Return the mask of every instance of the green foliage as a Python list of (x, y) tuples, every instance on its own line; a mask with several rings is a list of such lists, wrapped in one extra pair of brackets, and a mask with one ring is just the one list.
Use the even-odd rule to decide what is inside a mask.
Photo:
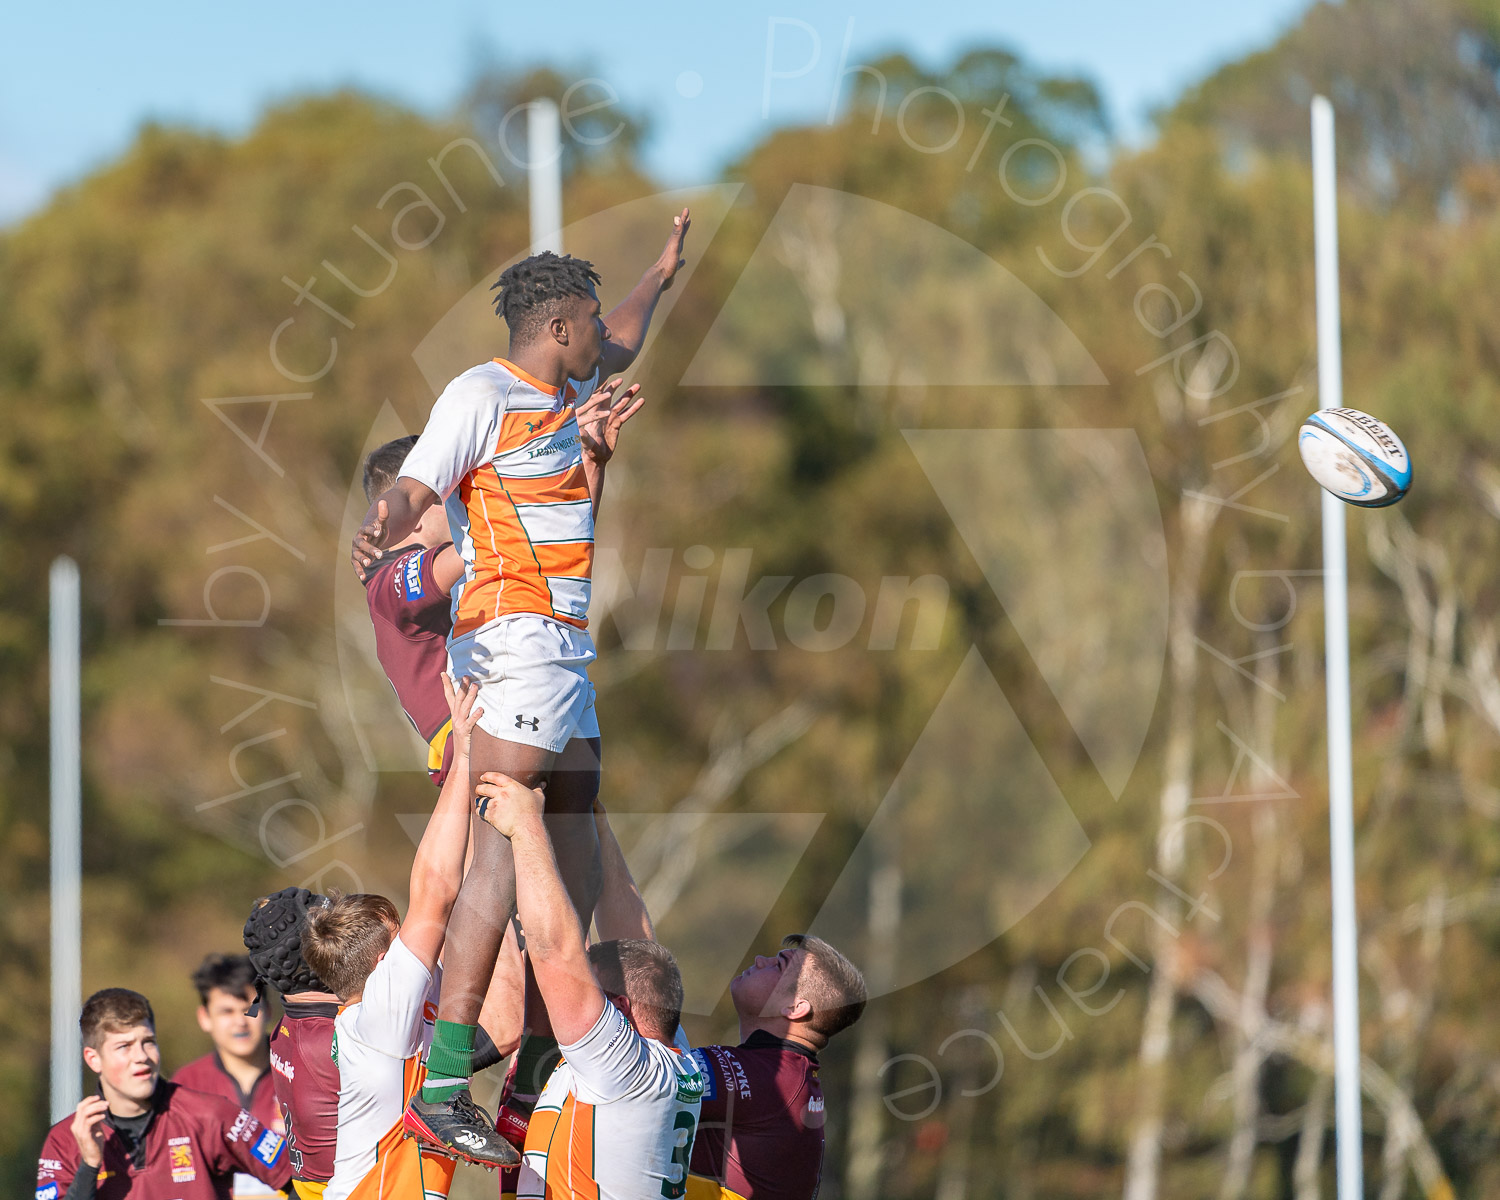
[[(672, 550), (655, 636), (627, 604), (596, 623), (608, 806), (624, 818), (690, 804), (762, 821), (748, 846), (694, 843), (711, 870), (688, 878), (673, 914), (694, 954), (714, 949), (694, 906), (748, 920), (757, 946), (812, 922), (974, 646), (1090, 843), (1076, 867), (1020, 921), (939, 975), (885, 997), (826, 1054), (831, 1144), (824, 1194), (840, 1194), (851, 1108), (873, 1083), (855, 1068), (861, 1030), (882, 1028), (876, 1053), (926, 1055), (945, 1085), (930, 1117), (882, 1120), (882, 1194), (916, 1197), (958, 1180), (971, 1196), (1089, 1196), (1118, 1192), (1142, 1102), (1141, 1031), (1162, 945), (1136, 901), (1172, 920), (1173, 1004), (1161, 1195), (1204, 1195), (1217, 1187), (1235, 1119), (1224, 1082), (1238, 1043), (1203, 980), (1246, 988), (1256, 947), (1269, 946), (1265, 1014), (1319, 1038), (1329, 983), (1319, 587), (1295, 576), (1295, 611), (1274, 572), (1318, 567), (1317, 495), (1295, 458), (1295, 426), (1316, 405), (1309, 179), (1300, 152), (1307, 86), (1333, 87), (1355, 182), (1342, 213), (1346, 401), (1389, 418), (1414, 454), (1417, 489), (1396, 511), (1349, 514), (1366, 1053), (1408, 1089), (1443, 1168), (1465, 1196), (1495, 1189), (1492, 992), (1499, 983), (1494, 775), (1499, 721), (1495, 390), (1500, 312), (1480, 299), (1500, 263), (1500, 201), (1488, 138), (1428, 145), (1409, 74), (1450, 98), (1476, 71), (1455, 36), (1489, 36), (1475, 9), (1432, 10), (1412, 37), (1408, 78), (1379, 77), (1407, 5), (1317, 7), (1281, 44), (1205, 80), (1164, 119), (1158, 144), (1092, 169), (1107, 123), (1089, 83), (1044, 76), (1002, 49), (975, 49), (935, 75), (896, 55), (871, 64), (836, 123), (773, 132), (729, 172), (743, 186), (641, 368), (652, 401), (626, 432), (604, 524), (632, 581), (654, 547)], [(46, 563), (60, 551), (80, 559), (85, 583), (85, 989), (125, 982), (156, 999), (169, 1066), (199, 1052), (186, 976), (203, 952), (232, 946), (251, 897), (287, 883), (349, 883), (401, 895), (412, 846), (396, 815), (426, 812), (432, 792), (420, 774), (373, 770), (389, 728), (354, 728), (375, 693), (349, 666), (345, 631), (363, 616), (343, 542), (360, 459), (383, 405), (417, 429), (432, 394), (412, 355), (451, 308), (526, 244), (523, 186), (491, 129), (517, 99), (566, 82), (488, 78), (451, 125), (351, 92), (285, 104), (240, 140), (148, 127), (127, 154), (0, 238), (1, 554), (0, 830), (3, 1180), (23, 1187), (44, 1125), (46, 973)], [(1197, 667), (1167, 670), (1135, 772), (1116, 799), (1042, 672), (1047, 657), (1097, 644), (1092, 621), (1028, 643), (923, 474), (905, 432), (992, 429), (1135, 429), (1162, 509), (1171, 600)], [(874, 614), (837, 650), (794, 647), (785, 591), (766, 610), (779, 650), (709, 649), (716, 584), (734, 547), (751, 550), (751, 578), (836, 573), (860, 583), (872, 608), (882, 578), (937, 576), (948, 588), (941, 636), (920, 646), (908, 612), (891, 649), (871, 649)], [(942, 847), (968, 780), (925, 792), (900, 829), (931, 861), (903, 863), (909, 905), (945, 885), (955, 923), (1004, 912), (1021, 871), (959, 870), (972, 846)], [(1235, 850), (1220, 874), (1212, 841), (1189, 846), (1178, 882), (1214, 912), (1193, 918), (1152, 880), (1179, 712), (1189, 742), (1191, 796), (1279, 794), (1208, 807)], [(1023, 584), (1054, 570), (1101, 571), (1118, 551), (1061, 519), (1028, 524), (992, 477), (972, 487), (1008, 523)], [(632, 163), (640, 121), (606, 149), (569, 152), (569, 219), (599, 214), (653, 191)], [(1150, 363), (1217, 330), (1234, 342), (1239, 376), (1222, 396)], [(1316, 1085), (1307, 1061), (1274, 1054), (1255, 1089), (1266, 1127), (1292, 1127)], [(1001, 807), (1028, 798), (983, 739), (952, 751)], [(778, 715), (802, 705), (808, 724), (739, 776), (725, 765)], [(1287, 1141), (1259, 1144), (1244, 1195), (1291, 1194)], [(776, 842), (799, 813), (825, 813), (780, 888)], [(271, 810), (298, 795), (346, 842), (299, 861), (318, 830)], [(1071, 335), (1105, 382), (1057, 383), (1067, 341)], [(730, 1036), (731, 1011), (709, 980), (711, 1014), (693, 1019), (695, 1039)], [(1246, 489), (1196, 542), (1194, 491), (1224, 497)], [(284, 362), (310, 376), (338, 338), (337, 362), (313, 383), (288, 382), (267, 354), (274, 330)], [(982, 1038), (938, 1047), (965, 1028), (993, 1037), (1006, 1062), (999, 1085), (966, 1099), (994, 1070)], [(161, 625), (204, 615), (206, 581), (229, 565), (210, 601), (241, 627)], [(1005, 149), (1028, 137), (1058, 149), (1001, 177)], [(1000, 273), (1047, 308), (989, 309)], [(213, 412), (204, 399), (291, 395), (274, 410), (255, 404)], [(1005, 386), (943, 381), (971, 368), (1007, 372)], [(707, 601), (695, 617), (684, 590), (706, 577)], [(1021, 596), (1045, 617), (1050, 598), (1035, 581)], [(212, 677), (276, 691), (269, 705)], [(484, 324), (473, 357), (505, 348)], [(1224, 727), (1262, 756), (1259, 777)], [(289, 789), (236, 795), (285, 775)], [(630, 282), (607, 274), (606, 303)]]

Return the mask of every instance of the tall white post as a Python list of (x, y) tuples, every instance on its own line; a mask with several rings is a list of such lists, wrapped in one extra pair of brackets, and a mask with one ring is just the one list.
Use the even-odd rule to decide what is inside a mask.
[(562, 253), (562, 204), (560, 115), (556, 103), (548, 98), (531, 101), (528, 110), (528, 182), (531, 244), (530, 253), (535, 254), (545, 250)]
[[(1326, 490), (1321, 492), (1325, 597), (1325, 635), (1331, 862), (1333, 969), (1333, 1024), (1335, 1059), (1338, 1200), (1359, 1200), (1363, 1197), (1360, 1068), (1360, 1027), (1355, 890), (1345, 505)], [(1334, 113), (1328, 99), (1316, 95), (1311, 106), (1312, 134), (1319, 404), (1323, 409), (1342, 407), (1342, 388), (1336, 199)]]
[(50, 1107), (53, 1122), (71, 1114), (81, 1100), (81, 1038), (78, 1021), (81, 1004), (81, 841), (79, 572), (75, 561), (61, 556), (53, 561), (50, 572), (50, 625), (49, 648), (50, 691), (51, 1068), (50, 1073)]

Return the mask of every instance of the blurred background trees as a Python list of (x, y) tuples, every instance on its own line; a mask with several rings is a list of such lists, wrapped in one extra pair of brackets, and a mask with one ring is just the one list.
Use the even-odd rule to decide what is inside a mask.
[[(1327, 859), (1319, 595), (1318, 569), (1317, 496), (1291, 445), (1298, 419), (1315, 406), (1307, 99), (1325, 90), (1339, 111), (1346, 400), (1390, 420), (1412, 450), (1418, 484), (1399, 509), (1350, 515), (1368, 1179), (1378, 1195), (1494, 1195), (1500, 1048), (1488, 1006), (1500, 979), (1496, 751), (1500, 743), (1496, 307), (1483, 299), (1500, 254), (1500, 103), (1493, 5), (1351, 0), (1316, 7), (1275, 46), (1223, 68), (1163, 112), (1151, 146), (1111, 147), (1107, 114), (1088, 81), (1050, 77), (999, 48), (976, 48), (936, 71), (894, 55), (853, 77), (835, 121), (773, 131), (726, 174), (740, 189), (694, 231), (694, 268), (638, 372), (651, 394), (613, 470), (600, 547), (619, 568), (596, 621), (608, 802), (688, 975), (696, 1042), (733, 1036), (715, 921), (758, 948), (819, 918), (843, 922), (862, 961), (899, 983), (937, 918), (987, 933), (935, 975), (897, 988), (829, 1052), (828, 1197), (1330, 1196)], [(24, 1188), (46, 1123), (46, 562), (63, 551), (80, 559), (85, 593), (85, 987), (135, 985), (156, 1001), (169, 1068), (199, 1052), (187, 975), (205, 951), (232, 947), (251, 898), (291, 882), (403, 891), (412, 837), (433, 797), (422, 775), (385, 769), (360, 712), (389, 702), (339, 647), (361, 612), (343, 549), (362, 451), (387, 421), (419, 429), (433, 394), (413, 355), (440, 319), (526, 247), (525, 178), (495, 140), (506, 112), (569, 81), (550, 69), (522, 78), (485, 72), (447, 123), (347, 92), (285, 104), (242, 139), (147, 127), (130, 152), (0, 238), (0, 401), (3, 405), (0, 820), (3, 1180)], [(601, 215), (658, 191), (633, 157), (648, 123), (615, 107), (568, 145), (568, 221)], [(1051, 459), (985, 461), (978, 435), (933, 461), (920, 439), (960, 430), (1052, 430), (1096, 455), (1077, 477)], [(1078, 434), (1133, 429), (1161, 518), (1158, 542), (1111, 546), (1132, 467)], [(715, 641), (716, 601), (735, 570), (788, 581), (765, 608), (775, 654), (739, 627)], [(867, 606), (845, 644), (817, 650), (830, 602), (797, 608), (796, 584), (818, 575), (855, 580)], [(621, 296), (666, 229), (633, 216), (604, 300)], [(937, 585), (904, 607), (889, 646), (874, 635), (882, 579)], [(1013, 720), (932, 733), (933, 716), (996, 698)], [(1141, 709), (1119, 664), (1156, 646), (1161, 690)], [(1139, 722), (1145, 745), (1118, 788), (1098, 747), (1127, 744)], [(1216, 330), (1234, 343), (1236, 380), (1219, 346), (1142, 369)], [(1075, 827), (1086, 849), (1040, 896), (1041, 862), (1064, 861)], [(1161, 614), (1131, 582), (1143, 562), (1166, 598)], [(1058, 153), (1014, 156), (1002, 187), (1000, 157), (1027, 138)], [(975, 542), (960, 495), (998, 540)], [(161, 624), (215, 616), (239, 626)]]

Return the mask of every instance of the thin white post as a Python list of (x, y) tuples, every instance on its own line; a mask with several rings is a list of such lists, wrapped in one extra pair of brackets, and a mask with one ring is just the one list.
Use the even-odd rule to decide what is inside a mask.
[(528, 110), (528, 180), (531, 246), (529, 251), (534, 254), (546, 250), (562, 254), (562, 206), (560, 114), (556, 103), (549, 99), (538, 99), (530, 102)]
[[(1325, 597), (1325, 640), (1330, 820), (1333, 966), (1333, 1027), (1335, 1054), (1337, 1171), (1337, 1200), (1363, 1200), (1360, 1068), (1360, 1032), (1355, 885), (1345, 515), (1345, 504), (1326, 491), (1321, 492)], [(1311, 107), (1314, 201), (1316, 305), (1319, 399), (1321, 409), (1342, 407), (1342, 389), (1338, 267), (1334, 115), (1327, 98), (1315, 96)]]
[(50, 572), (50, 629), (49, 644), (50, 698), (51, 1063), (50, 1076), (50, 1107), (53, 1122), (71, 1114), (81, 1100), (81, 1037), (78, 1022), (81, 1005), (81, 844), (79, 572), (75, 561), (61, 556), (53, 561)]

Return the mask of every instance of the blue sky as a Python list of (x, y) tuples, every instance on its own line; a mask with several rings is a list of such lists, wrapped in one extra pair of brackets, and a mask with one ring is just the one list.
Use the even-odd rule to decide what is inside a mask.
[(484, 60), (519, 66), (546, 61), (573, 75), (605, 78), (628, 106), (648, 112), (654, 123), (647, 164), (669, 185), (700, 183), (776, 123), (826, 116), (847, 39), (851, 66), (897, 48), (934, 67), (974, 44), (1005, 44), (1045, 68), (1089, 74), (1103, 89), (1118, 129), (1130, 141), (1146, 136), (1145, 112), (1223, 62), (1271, 41), (1307, 8), (1309, 0), (1247, 0), (1235, 5), (1194, 0), (1056, 0), (1046, 5), (1002, 0), (970, 5), (864, 0), (859, 3), (610, 4), (588, 0), (527, 6), (452, 0), (397, 4), (381, 0), (266, 0), (254, 5), (161, 0), (143, 5), (18, 4), (8, 11), (0, 74), (0, 223), (40, 206), (51, 190), (119, 154), (145, 119), (189, 122), (235, 133), (247, 129), (268, 101), (353, 83), (434, 113), (447, 107)]

